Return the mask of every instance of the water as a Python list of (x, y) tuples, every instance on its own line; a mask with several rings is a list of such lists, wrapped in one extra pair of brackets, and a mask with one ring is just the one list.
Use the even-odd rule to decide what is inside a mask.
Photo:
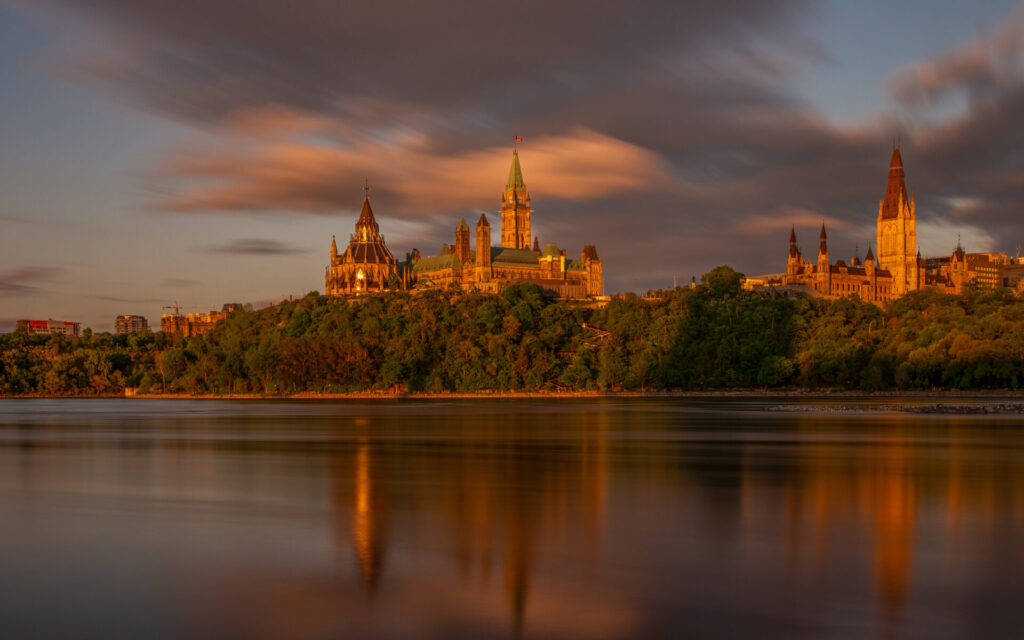
[[(448, 638), (827, 637), (1024, 638), (1024, 419), (1018, 416), (956, 416), (768, 410), (794, 400), (723, 399), (673, 399), (285, 402), (125, 400), (0, 400), (0, 638)], [(862, 406), (915, 402), (889, 398)], [(803, 404), (837, 403), (805, 398)]]

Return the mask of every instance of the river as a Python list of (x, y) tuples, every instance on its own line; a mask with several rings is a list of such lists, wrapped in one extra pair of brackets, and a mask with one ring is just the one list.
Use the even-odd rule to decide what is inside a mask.
[(0, 400), (0, 638), (614, 638), (671, 637), (839, 638), (1024, 638), (1024, 417), (1007, 415), (921, 415), (881, 411), (835, 412), (837, 404), (863, 409), (936, 399), (833, 399), (808, 397), (414, 401)]

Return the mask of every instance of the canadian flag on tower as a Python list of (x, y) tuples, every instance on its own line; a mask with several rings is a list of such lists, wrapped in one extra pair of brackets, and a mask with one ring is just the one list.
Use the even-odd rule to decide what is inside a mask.
[(517, 142), (522, 142), (523, 140), (523, 138), (517, 135), (514, 136), (514, 137)]

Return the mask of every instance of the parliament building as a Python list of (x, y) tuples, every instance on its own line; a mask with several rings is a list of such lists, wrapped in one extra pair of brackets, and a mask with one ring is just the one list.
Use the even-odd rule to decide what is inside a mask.
[(349, 296), (388, 290), (420, 290), (456, 286), (464, 290), (496, 293), (508, 285), (530, 282), (562, 298), (579, 299), (603, 296), (603, 264), (593, 244), (584, 246), (578, 259), (568, 258), (565, 250), (553, 242), (546, 242), (542, 251), (537, 236), (531, 236), (531, 200), (525, 184), (517, 151), (514, 151), (508, 178), (500, 204), (500, 245), (492, 247), (492, 229), (486, 214), (479, 215), (472, 239), (470, 226), (462, 218), (455, 227), (453, 245), (444, 244), (438, 255), (423, 257), (417, 248), (406, 254), (404, 262), (396, 259), (388, 248), (376, 222), (367, 194), (347, 248), (339, 255), (336, 240), (332, 239), (330, 262), (325, 274), (326, 295)]
[(744, 288), (780, 287), (820, 297), (833, 298), (858, 296), (861, 300), (882, 304), (891, 301), (911, 291), (927, 288), (936, 289), (945, 293), (962, 293), (968, 285), (987, 287), (1007, 284), (999, 274), (1012, 269), (1013, 260), (1000, 253), (966, 253), (959, 243), (951, 255), (923, 260), (917, 246), (915, 198), (908, 193), (900, 148), (895, 147), (891, 158), (885, 195), (880, 202), (877, 220), (877, 258), (869, 246), (863, 261), (856, 255), (848, 263), (842, 260), (831, 262), (824, 223), (820, 231), (818, 251), (814, 262), (805, 258), (797, 243), (795, 228), (791, 230), (785, 273), (745, 279)]

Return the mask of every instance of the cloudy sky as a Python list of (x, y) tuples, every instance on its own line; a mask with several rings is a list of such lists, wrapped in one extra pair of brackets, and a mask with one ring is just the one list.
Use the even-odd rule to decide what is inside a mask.
[(894, 137), (900, 137), (909, 186), (917, 195), (920, 246), (926, 255), (947, 254), (961, 234), (967, 250), (1017, 250), (1024, 236), (1024, 6), (1021, 0), (843, 0), (489, 1), (192, 0), (0, 0), (0, 332), (22, 317), (68, 319), (107, 331), (118, 313), (140, 313), (157, 322), (164, 304), (204, 311), (230, 301), (257, 303), (321, 289), (332, 233), (346, 241), (358, 214), (365, 177), (384, 236), (396, 256), (418, 247), (426, 256), (451, 240), (458, 217), (496, 212), (515, 134), (523, 136), (522, 166), (535, 209), (533, 224), (542, 244), (553, 240), (572, 254), (593, 243), (604, 260), (606, 293), (664, 287), (725, 263), (751, 275), (783, 269), (790, 225), (805, 248), (814, 248), (817, 228), (825, 220), (833, 253), (846, 258), (871, 243)]

